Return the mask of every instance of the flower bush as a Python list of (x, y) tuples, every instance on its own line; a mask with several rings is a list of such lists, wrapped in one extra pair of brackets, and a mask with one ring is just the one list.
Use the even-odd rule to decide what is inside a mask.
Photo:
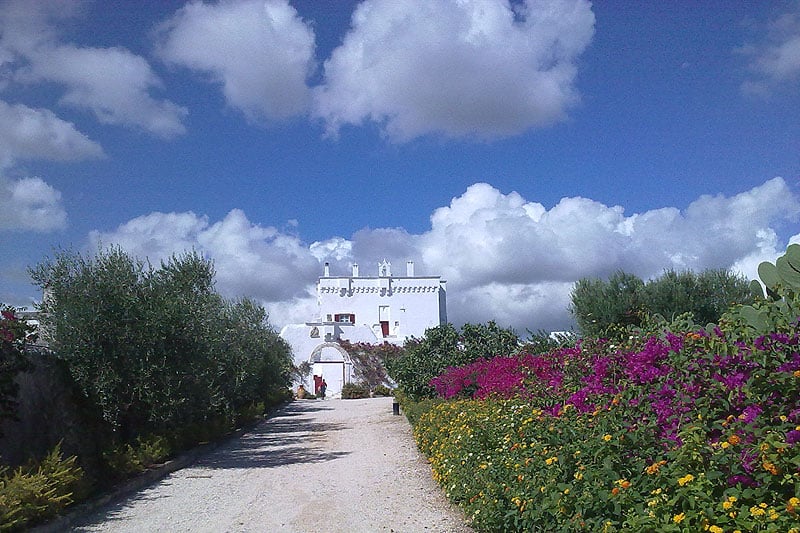
[(429, 457), (435, 477), (451, 499), (462, 505), (478, 529), (489, 531), (799, 531), (800, 515), (800, 332), (796, 320), (791, 327), (743, 343), (735, 332), (715, 329), (630, 337), (623, 347), (603, 340), (578, 342), (575, 346), (546, 353), (484, 359), (462, 367), (451, 368), (430, 382), (445, 402), (432, 403), (415, 425), (415, 436), (422, 451)]

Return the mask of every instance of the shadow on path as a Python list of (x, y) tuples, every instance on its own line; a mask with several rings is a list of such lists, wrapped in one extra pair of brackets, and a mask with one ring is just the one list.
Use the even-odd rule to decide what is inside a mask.
[(193, 466), (197, 468), (219, 469), (238, 468), (246, 469), (255, 468), (269, 468), (298, 463), (316, 463), (333, 460), (348, 455), (348, 451), (330, 451), (317, 444), (331, 433), (352, 429), (347, 424), (316, 422), (310, 413), (333, 409), (309, 402), (293, 402), (277, 412), (270, 418), (259, 424), (239, 438), (233, 440), (209, 454), (200, 458)]

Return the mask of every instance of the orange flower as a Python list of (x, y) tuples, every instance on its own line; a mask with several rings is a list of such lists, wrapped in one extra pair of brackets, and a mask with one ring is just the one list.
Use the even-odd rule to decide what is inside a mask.
[(741, 439), (738, 435), (734, 434), (730, 436), (729, 436), (727, 440), (728, 443), (734, 446), (739, 444)]
[(620, 492), (618, 487), (614, 487), (611, 491), (612, 495), (617, 496), (619, 493)]

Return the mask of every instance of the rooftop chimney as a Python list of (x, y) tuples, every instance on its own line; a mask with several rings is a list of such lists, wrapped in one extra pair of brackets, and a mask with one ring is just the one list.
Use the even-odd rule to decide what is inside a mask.
[(359, 268), (357, 263), (353, 263), (352, 268), (352, 277), (358, 277), (359, 275)]
[(414, 262), (412, 261), (407, 261), (407, 277), (414, 277)]
[(324, 277), (329, 277), (330, 275), (330, 269), (329, 262), (325, 262), (324, 265)]

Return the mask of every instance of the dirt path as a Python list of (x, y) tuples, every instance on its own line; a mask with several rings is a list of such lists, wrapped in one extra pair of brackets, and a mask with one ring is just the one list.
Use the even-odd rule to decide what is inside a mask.
[(251, 431), (208, 454), (189, 467), (171, 474), (150, 487), (102, 509), (72, 529), (81, 532), (205, 531), (224, 532), (447, 532), (458, 533), (471, 531), (460, 511), (450, 505), (430, 475), (430, 468), (415, 447), (409, 426), (404, 416), (393, 416), (391, 397), (361, 400), (295, 401)]

